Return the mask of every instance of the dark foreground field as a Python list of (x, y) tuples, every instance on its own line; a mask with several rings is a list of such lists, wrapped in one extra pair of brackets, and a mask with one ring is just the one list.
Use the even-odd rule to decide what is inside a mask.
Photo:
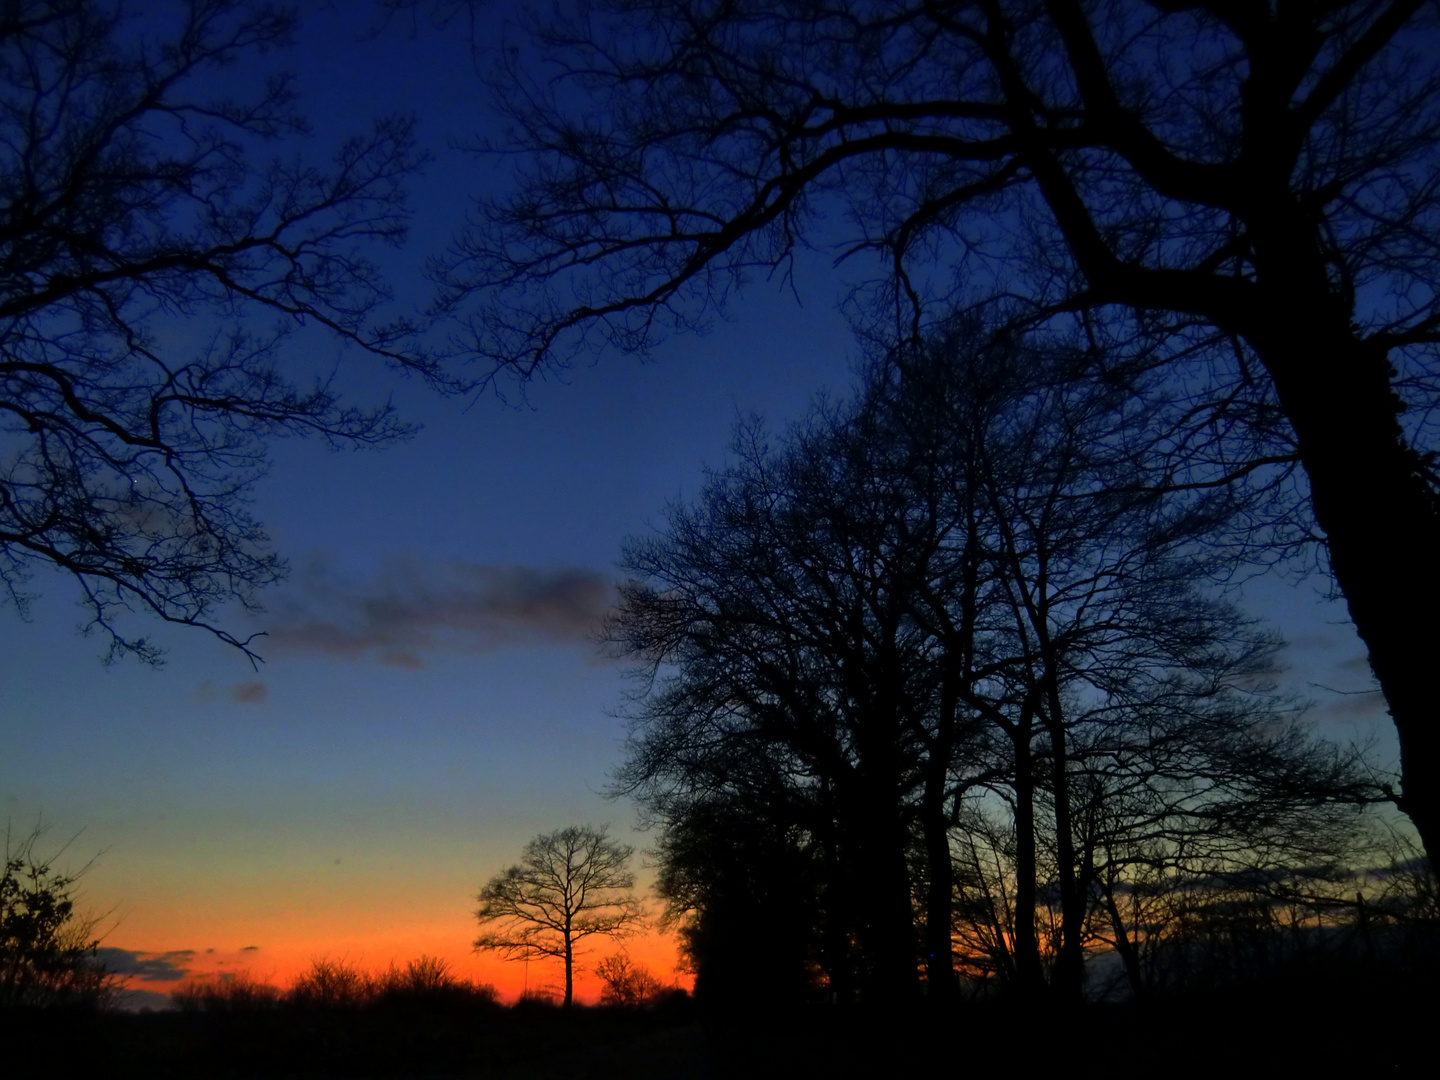
[(442, 1004), (399, 1010), (271, 1010), (217, 1014), (166, 1012), (135, 1014), (12, 1013), (0, 1018), (6, 1076), (31, 1078), (102, 1077), (106, 1079), (192, 1077), (345, 1080), (352, 1078), (547, 1078), (973, 1075), (978, 1071), (1028, 1075), (1039, 1069), (1061, 1076), (1381, 1075), (1430, 1070), (1440, 1009), (1434, 986), (1325, 985), (1321, 982), (1177, 997), (1145, 1006), (1092, 1006), (1075, 1011), (992, 1001), (879, 1013), (862, 1007), (706, 1012), (683, 1000), (656, 1011), (492, 1007), (447, 1010)]

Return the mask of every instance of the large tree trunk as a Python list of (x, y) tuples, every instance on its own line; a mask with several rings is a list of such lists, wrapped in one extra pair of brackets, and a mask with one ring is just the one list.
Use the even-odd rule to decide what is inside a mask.
[(565, 983), (563, 1007), (568, 1009), (572, 1006), (573, 998), (573, 946), (567, 929), (564, 942), (564, 959)]
[(862, 893), (864, 904), (862, 923), (868, 972), (866, 995), (868, 1002), (893, 1004), (913, 1000), (918, 992), (917, 949), (911, 897), (911, 881), (906, 860), (906, 834), (893, 800), (869, 800), (869, 811), (860, 827)]
[(1440, 851), (1440, 730), (1437, 726), (1433, 669), (1440, 644), (1435, 625), (1440, 613), (1440, 575), (1433, 563), (1440, 554), (1440, 503), (1427, 478), (1422, 457), (1408, 444), (1397, 418), (1405, 406), (1390, 384), (1394, 373), (1384, 348), (1358, 340), (1350, 323), (1351, 311), (1330, 289), (1325, 268), (1308, 235), (1307, 223), (1277, 212), (1268, 228), (1260, 231), (1267, 268), (1264, 303), (1242, 330), (1273, 378), (1279, 402), (1295, 433), (1301, 462), (1309, 480), (1314, 517), (1326, 536), (1330, 566), (1387, 702), (1400, 743), (1402, 787), (1395, 800), (1415, 825), (1428, 852)]
[[(883, 684), (870, 709), (854, 726), (857, 761), (853, 827), (860, 840), (859, 884), (863, 907), (861, 914), (865, 960), (867, 965), (866, 996), (870, 1003), (906, 1003), (919, 995), (918, 955), (908, 854), (909, 833), (903, 807), (904, 773), (901, 760), (904, 731), (897, 703), (903, 698), (898, 690), (885, 694)], [(862, 686), (859, 694), (871, 688)]]
[(1058, 690), (1050, 675), (1047, 697), (1046, 726), (1051, 746), (1051, 780), (1056, 830), (1057, 862), (1061, 899), (1061, 941), (1052, 980), (1052, 990), (1061, 1000), (1073, 1003), (1083, 1001), (1084, 966), (1083, 933), (1087, 900), (1078, 878), (1069, 783), (1067, 737)]
[(837, 805), (830, 779), (821, 777), (821, 811), (817, 828), (823, 844), (826, 888), (822, 906), (824, 922), (821, 935), (822, 966), (827, 978), (832, 1002), (838, 1006), (854, 1005), (856, 991), (853, 949), (853, 937), (855, 929), (853, 871), (854, 858), (842, 851), (842, 837), (847, 831), (847, 822), (840, 816), (844, 807)]
[(948, 999), (959, 993), (953, 962), (952, 927), (954, 892), (954, 873), (951, 861), (949, 823), (945, 811), (945, 781), (948, 770), (932, 760), (922, 803), (922, 829), (928, 863), (925, 936), (927, 991), (929, 998)]
[(950, 823), (947, 807), (951, 760), (956, 740), (958, 703), (953, 678), (948, 677), (942, 693), (934, 736), (930, 744), (921, 803), (921, 826), (928, 864), (924, 947), (926, 959), (927, 995), (936, 999), (948, 999), (957, 995), (959, 989), (953, 961), (953, 925), (955, 877), (950, 844)]
[(1016, 866), (1014, 936), (1013, 950), (1020, 993), (1026, 996), (1037, 996), (1045, 987), (1035, 923), (1038, 896), (1036, 835), (1035, 831), (1033, 758), (1031, 750), (1031, 722), (1027, 716), (1011, 730), (1015, 756), (1015, 794)]
[(1440, 509), (1419, 467), (1419, 456), (1405, 443), (1396, 418), (1399, 404), (1389, 385), (1390, 366), (1383, 353), (1367, 349), (1348, 334), (1335, 335), (1313, 321), (1311, 334), (1299, 329), (1290, 348), (1274, 358), (1261, 354), (1274, 376), (1279, 397), (1298, 437), (1300, 456), (1310, 482), (1315, 519), (1326, 534), (1331, 569), (1387, 701), (1400, 743), (1402, 785), (1397, 802), (1415, 825), (1428, 852), (1440, 851), (1440, 730), (1436, 724), (1434, 665), (1440, 648), (1434, 622), (1440, 615), (1440, 576), (1432, 562), (1440, 555)]

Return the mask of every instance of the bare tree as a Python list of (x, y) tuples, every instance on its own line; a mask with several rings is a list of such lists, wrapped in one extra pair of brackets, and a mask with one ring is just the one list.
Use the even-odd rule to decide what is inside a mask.
[(254, 657), (246, 643), (212, 621), (217, 608), (230, 600), (253, 609), (255, 591), (285, 573), (260, 525), (246, 512), (246, 489), (263, 473), (266, 442), (279, 434), (310, 435), (337, 446), (378, 446), (409, 434), (387, 406), (369, 410), (343, 404), (322, 371), (311, 383), (286, 371), (289, 340), (301, 327), (440, 385), (449, 385), (437, 366), (409, 347), (415, 327), (403, 321), (376, 322), (388, 288), (366, 250), (402, 239), (406, 221), (403, 182), (420, 164), (409, 117), (380, 118), (368, 132), (339, 141), (327, 165), (267, 148), (308, 132), (288, 77), (275, 78), (245, 99), (210, 90), (214, 75), (288, 43), (295, 19), (290, 9), (256, 0), (190, 0), (139, 28), (119, 2), (24, 0), (0, 11), (0, 432), (0, 596), (25, 611), (32, 568), (46, 564), (72, 574), (111, 653), (157, 661), (157, 647), (114, 621), (132, 608), (171, 622), (201, 626)]
[(483, 202), (477, 224), (437, 268), (447, 303), (464, 310), (477, 355), (526, 375), (601, 342), (644, 351), (667, 329), (700, 327), (753, 271), (785, 273), (798, 249), (823, 241), (845, 256), (873, 252), (902, 332), (920, 338), (935, 300), (949, 300), (957, 269), (969, 292), (1008, 294), (1027, 323), (1074, 318), (1097, 345), (1139, 356), (1204, 390), (1188, 420), (1189, 482), (1220, 483), (1291, 461), (1304, 467), (1306, 508), (1292, 523), (1301, 535), (1318, 534), (1395, 720), (1402, 752), (1402, 789), (1395, 798), (1432, 848), (1440, 844), (1440, 731), (1426, 670), (1440, 638), (1411, 615), (1440, 609), (1440, 574), (1394, 554), (1440, 550), (1440, 489), (1432, 458), (1440, 334), (1440, 52), (1434, 48), (1436, 6), (1416, 0), (1267, 4), (1141, 0), (792, 0), (613, 0), (558, 8), (533, 20), (539, 57), (518, 48), (496, 82), (529, 165), (514, 196)]
[[(847, 895), (849, 910), (836, 934), (859, 942), (865, 993), (873, 1000), (902, 1000), (918, 993), (916, 928), (907, 863), (912, 840), (909, 801), (927, 750), (917, 736), (932, 685), (931, 638), (906, 617), (905, 597), (933, 545), (907, 542), (907, 527), (926, 534), (934, 525), (877, 464), (887, 447), (854, 434), (847, 415), (820, 413), (776, 448), (757, 424), (741, 429), (732, 466), (713, 475), (692, 507), (672, 507), (666, 533), (627, 543), (623, 565), (638, 578), (622, 587), (622, 603), (610, 627), (610, 638), (634, 661), (654, 692), (637, 699), (629, 760), (619, 773), (620, 789), (642, 801), (667, 826), (703, 824), (726, 805), (779, 810), (820, 841), (831, 896)], [(751, 890), (732, 886), (716, 898), (733, 904)], [(850, 983), (846, 973), (831, 967), (832, 985)]]
[(628, 866), (635, 849), (610, 840), (604, 827), (572, 826), (536, 837), (526, 845), (521, 862), (490, 878), (479, 894), (480, 907), (476, 914), (482, 927), (494, 923), (498, 928), (481, 934), (474, 943), (475, 950), (498, 951), (505, 959), (519, 961), (541, 956), (563, 960), (565, 976), (564, 1006), (572, 1005), (576, 948), (589, 937), (621, 937), (638, 929), (644, 918), (639, 900), (633, 895), (634, 875)]
[(622, 951), (602, 960), (595, 966), (595, 972), (604, 984), (601, 997), (601, 1004), (635, 1007), (651, 1004), (665, 988), (646, 966), (631, 959), (626, 952)]
[[(671, 898), (695, 897), (696, 930), (722, 936), (722, 916), (753, 912), (805, 855), (827, 898), (817, 909), (855, 943), (869, 999), (913, 995), (923, 954), (930, 994), (953, 992), (952, 927), (958, 893), (970, 953), (987, 951), (993, 969), (1023, 992), (1081, 1000), (1097, 873), (1111, 869), (1101, 841), (1136, 858), (1146, 827), (1192, 853), (1203, 845), (1242, 865), (1246, 844), (1286, 833), (1312, 840), (1377, 796), (1346, 757), (1311, 745), (1266, 687), (1276, 641), (1236, 609), (1205, 592), (1220, 556), (1206, 542), (1233, 507), (1231, 498), (1192, 492), (1158, 493), (1136, 482), (1151, 456), (1149, 395), (1091, 371), (1083, 349), (1000, 344), (961, 321), (959, 334), (883, 359), (854, 403), (819, 409), (781, 441), (744, 427), (731, 466), (713, 475), (693, 505), (672, 507), (666, 531), (628, 544), (624, 566), (644, 578), (626, 584), (609, 636), (635, 661), (643, 680), (620, 784), (663, 826), (661, 887)], [(834, 988), (845, 969), (822, 943), (819, 953)]]

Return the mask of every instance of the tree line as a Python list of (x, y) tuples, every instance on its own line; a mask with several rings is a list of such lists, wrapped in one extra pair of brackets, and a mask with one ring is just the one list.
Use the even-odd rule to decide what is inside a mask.
[(659, 534), (630, 542), (622, 564), (632, 573), (607, 636), (638, 674), (627, 757), (615, 780), (659, 830), (660, 883), (700, 976), (696, 991), (801, 994), (808, 978), (839, 999), (899, 1000), (957, 994), (961, 976), (986, 976), (1013, 993), (1082, 999), (1088, 953), (1102, 942), (1120, 959), (1131, 994), (1146, 995), (1168, 974), (1154, 960), (1184, 919), (1278, 894), (1317, 895), (1346, 880), (1366, 841), (1366, 806), (1383, 798), (1361, 753), (1317, 741), (1294, 703), (1272, 689), (1280, 641), (1224, 597), (1217, 585), (1234, 567), (1233, 531), (1265, 491), (1236, 488), (1161, 492), (1165, 399), (1143, 374), (1096, 366), (1094, 354), (1072, 341), (1007, 338), (965, 318), (922, 348), (892, 351), (875, 361), (854, 401), (820, 405), (804, 423), (773, 439), (757, 421), (741, 426), (730, 466), (713, 474), (693, 503), (673, 505)]

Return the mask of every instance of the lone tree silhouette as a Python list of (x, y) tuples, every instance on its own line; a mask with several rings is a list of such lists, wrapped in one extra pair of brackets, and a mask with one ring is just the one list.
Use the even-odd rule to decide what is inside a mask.
[(481, 889), (477, 917), (483, 928), (493, 923), (497, 929), (481, 934), (474, 943), (475, 951), (498, 951), (507, 960), (527, 960), (535, 955), (563, 959), (565, 970), (564, 1007), (572, 1006), (576, 947), (591, 936), (623, 937), (644, 920), (640, 904), (633, 894), (634, 874), (627, 868), (635, 848), (609, 840), (606, 827), (571, 826), (536, 838), (526, 845), (521, 862), (492, 877)]

